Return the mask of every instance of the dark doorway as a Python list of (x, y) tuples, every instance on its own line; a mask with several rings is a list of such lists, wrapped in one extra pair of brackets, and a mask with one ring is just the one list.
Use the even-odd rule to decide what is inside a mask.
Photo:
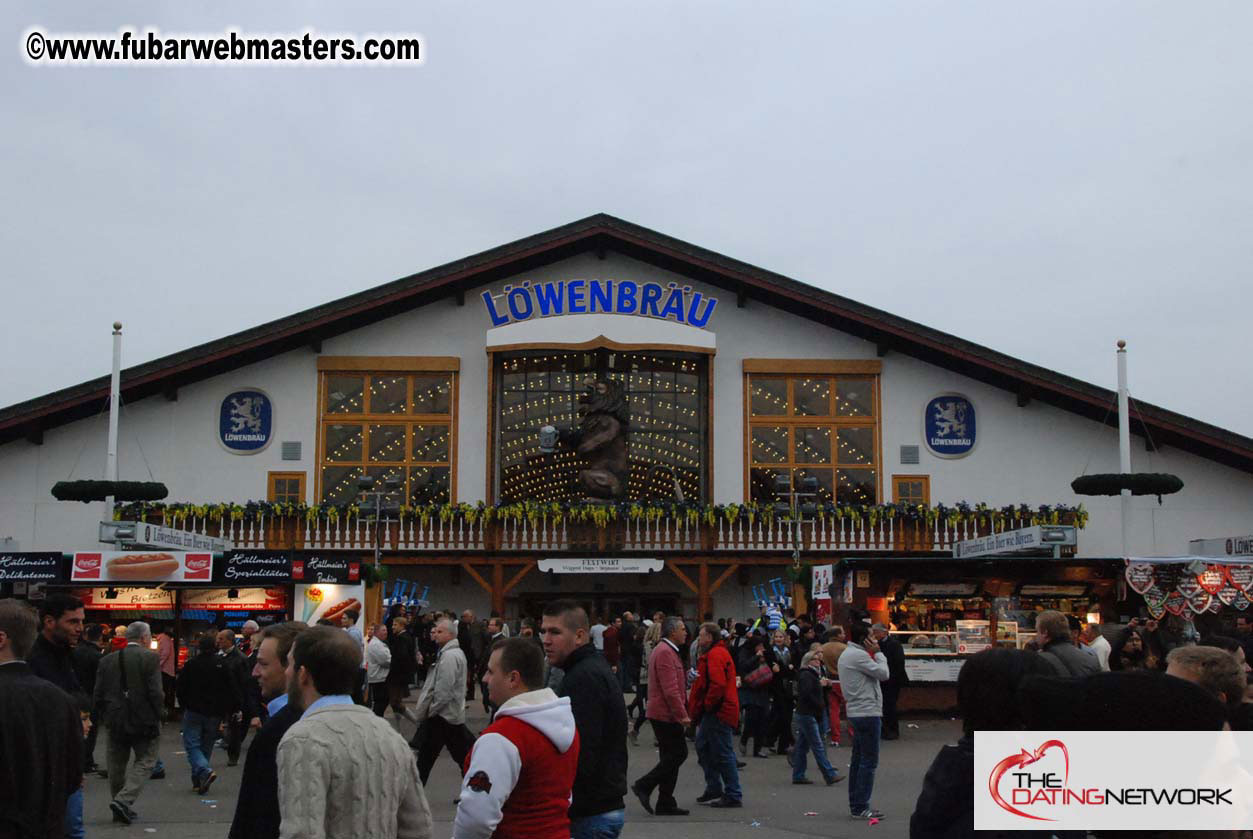
[(677, 595), (657, 592), (617, 592), (611, 593), (598, 592), (594, 593), (563, 593), (559, 595), (543, 593), (525, 593), (517, 596), (518, 617), (534, 621), (538, 626), (545, 604), (557, 599), (570, 599), (582, 605), (593, 621), (599, 616), (607, 619), (627, 611), (650, 618), (657, 610), (669, 615), (680, 613), (680, 602)]

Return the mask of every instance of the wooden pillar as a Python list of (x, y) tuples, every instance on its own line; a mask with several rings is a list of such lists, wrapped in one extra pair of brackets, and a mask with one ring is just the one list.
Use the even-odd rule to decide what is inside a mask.
[(367, 626), (377, 623), (382, 622), (382, 599), (383, 583), (379, 582), (372, 586), (365, 586), (365, 594), (364, 615)]
[(707, 559), (701, 559), (698, 571), (698, 620), (704, 621), (706, 614), (712, 612), (712, 593), (710, 589), (708, 563)]
[(504, 579), (504, 568), (502, 562), (498, 560), (492, 563), (491, 590), (491, 609), (503, 618), (504, 614), (506, 589)]

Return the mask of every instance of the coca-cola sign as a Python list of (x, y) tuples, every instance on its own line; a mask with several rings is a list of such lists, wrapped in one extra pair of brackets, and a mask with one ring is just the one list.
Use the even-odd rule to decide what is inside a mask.
[(38, 553), (0, 553), (0, 580), (52, 582), (63, 578), (64, 556), (58, 552), (40, 552)]

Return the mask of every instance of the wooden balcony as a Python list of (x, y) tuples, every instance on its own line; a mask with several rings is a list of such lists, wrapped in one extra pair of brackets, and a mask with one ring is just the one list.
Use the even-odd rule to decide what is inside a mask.
[[(651, 553), (790, 552), (793, 548), (793, 524), (784, 518), (717, 517), (712, 523), (703, 517), (665, 515), (611, 520), (604, 524), (538, 515), (532, 518), (495, 518), (488, 522), (463, 516), (385, 519), (380, 524), (382, 550), (389, 552), (489, 553), (504, 552), (647, 552)], [(804, 522), (798, 527), (802, 552), (902, 552), (918, 554), (950, 551), (954, 542), (1032, 525), (1030, 515), (1002, 517), (997, 521), (986, 515), (960, 516), (954, 520), (873, 516), (866, 514), (840, 517), (831, 516)], [(242, 518), (194, 516), (167, 521), (161, 512), (152, 512), (145, 520), (231, 540), (236, 548), (365, 551), (373, 550), (377, 538), (375, 521), (363, 515), (276, 516), (263, 514)], [(1074, 524), (1074, 516), (1064, 512), (1057, 523)]]

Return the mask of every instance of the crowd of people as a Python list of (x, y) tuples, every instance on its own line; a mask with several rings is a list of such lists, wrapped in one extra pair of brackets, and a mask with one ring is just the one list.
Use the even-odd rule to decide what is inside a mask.
[[(861, 616), (831, 628), (769, 609), (749, 623), (661, 614), (599, 618), (572, 601), (548, 602), (538, 622), (477, 621), (472, 611), (417, 614), (399, 607), (362, 634), (357, 613), (346, 614), (340, 625), (287, 623), (205, 632), (177, 676), (171, 672), (175, 646), (168, 632), (138, 620), (116, 630), (85, 623), (81, 601), (56, 593), (34, 610), (21, 601), (0, 600), (0, 836), (82, 837), (83, 777), (94, 770), (97, 726), (107, 731), (105, 766), (113, 821), (131, 824), (146, 781), (165, 772), (159, 753), (161, 724), (177, 701), (191, 788), (205, 795), (215, 782), (214, 749), (225, 749), (228, 766), (245, 760), (229, 837), (254, 839), (312, 837), (428, 837), (434, 834), (425, 789), (439, 755), (447, 750), (462, 778), (452, 836), (614, 839), (624, 828), (628, 794), (653, 818), (691, 814), (675, 792), (692, 744), (705, 786), (695, 803), (717, 809), (745, 806), (740, 774), (749, 759), (786, 756), (792, 784), (811, 784), (809, 758), (828, 787), (846, 780), (850, 816), (870, 823), (886, 817), (872, 802), (881, 741), (899, 737), (895, 700), (906, 680), (903, 650), (884, 626)], [(1110, 635), (1054, 612), (1042, 612), (1029, 649), (989, 649), (966, 660), (956, 688), (965, 736), (941, 750), (928, 772), (909, 829), (918, 838), (973, 836), (973, 734), (982, 729), (1249, 728), (1253, 709), (1248, 682), (1248, 623), (1232, 637), (1136, 620)], [(646, 723), (654, 734), (658, 761), (646, 771), (630, 771), (628, 753)], [(490, 723), (477, 734), (467, 725), (466, 706), (479, 692)], [(850, 744), (847, 778), (830, 761), (827, 747)], [(1119, 700), (1135, 696), (1138, 714), (1129, 718)], [(400, 735), (403, 721), (415, 727), (411, 738)]]

